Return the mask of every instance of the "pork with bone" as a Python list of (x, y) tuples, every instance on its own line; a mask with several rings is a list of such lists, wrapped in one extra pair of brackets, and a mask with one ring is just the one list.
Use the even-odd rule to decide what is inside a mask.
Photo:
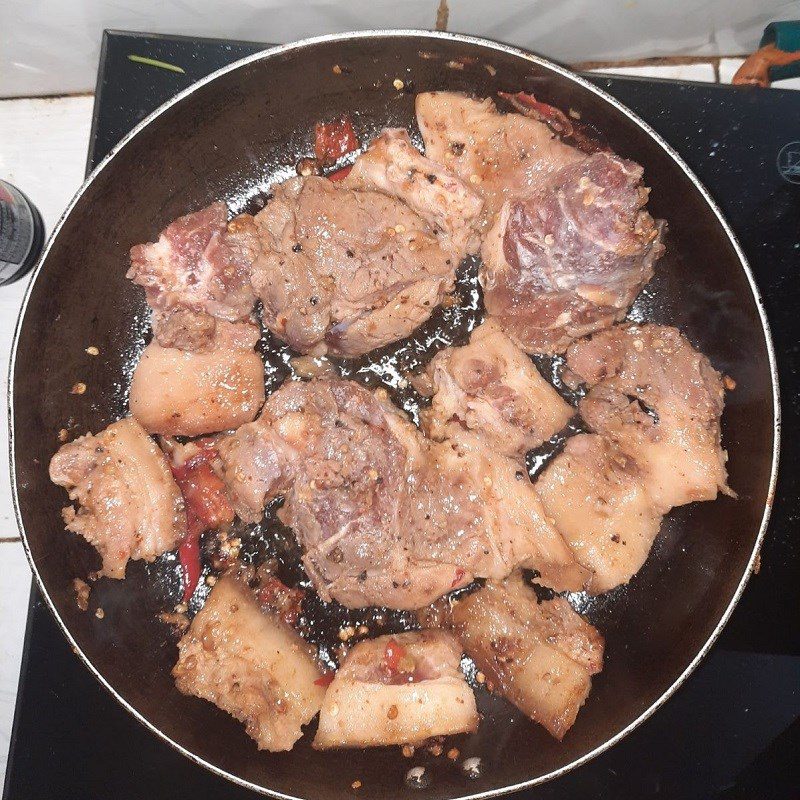
[(244, 519), (259, 520), (266, 502), (277, 496), (286, 497), (280, 518), (293, 529), (304, 551), (303, 563), (324, 600), (335, 599), (349, 607), (380, 605), (403, 609), (417, 608), (477, 577), (504, 577), (521, 561), (551, 575), (558, 588), (579, 588), (585, 575), (558, 533), (546, 520), (537, 494), (514, 462), (491, 453), (480, 443), (431, 443), (387, 400), (350, 381), (316, 379), (305, 383), (288, 383), (269, 398), (259, 419), (218, 442), (224, 477), (238, 512)]
[(405, 337), (422, 324), (453, 287), (457, 260), (443, 245), (428, 222), (397, 198), (377, 191), (358, 191), (321, 177), (294, 178), (276, 187), (274, 199), (255, 217), (261, 233), (262, 252), (253, 265), (252, 283), (263, 304), (263, 321), (272, 332), (299, 352), (319, 355), (325, 352), (346, 357), (357, 356)]
[(146, 347), (133, 374), (130, 391), (130, 408), (133, 415), (148, 432), (166, 436), (196, 436), (235, 428), (254, 419), (265, 399), (263, 362), (253, 348), (261, 336), (257, 326), (248, 322), (233, 323), (218, 320), (210, 344), (199, 351), (186, 350), (162, 346), (156, 339)]
[(663, 511), (653, 500), (645, 486), (645, 473), (634, 458), (627, 454), (610, 438), (594, 434), (580, 434), (568, 440), (564, 449), (547, 467), (535, 484), (547, 515), (552, 520), (579, 562), (593, 573), (586, 588), (593, 594), (601, 593), (626, 583), (637, 573), (646, 560), (660, 527)]
[(162, 231), (157, 241), (132, 247), (130, 252), (131, 266), (126, 276), (144, 289), (147, 302), (154, 312), (154, 332), (158, 341), (166, 347), (195, 350), (208, 346), (217, 319), (235, 322), (248, 319), (255, 303), (255, 296), (250, 279), (250, 267), (259, 247), (257, 228), (252, 217), (243, 214), (227, 223), (227, 206), (221, 202), (216, 202), (201, 210), (176, 219)]
[(550, 185), (554, 174), (563, 167), (581, 161), (586, 157), (583, 152), (560, 140), (545, 123), (524, 114), (499, 112), (491, 99), (474, 99), (456, 92), (428, 92), (418, 94), (415, 103), (416, 117), (424, 142), (426, 157), (443, 165), (474, 187), (484, 198), (483, 228), (487, 228), (506, 201), (527, 197)]
[(484, 205), (481, 195), (467, 182), (437, 162), (423, 156), (417, 149), (405, 129), (387, 129), (373, 141), (367, 150), (357, 158), (344, 184), (349, 187), (362, 190), (375, 190), (399, 198), (428, 223), (458, 264), (466, 254), (478, 252), (480, 244), (477, 227)]
[(502, 582), (487, 582), (486, 586), (458, 601), (452, 609), (451, 624), (463, 647), (495, 691), (510, 701), (529, 717), (547, 729), (559, 741), (574, 723), (580, 709), (591, 691), (591, 676), (602, 670), (604, 643), (602, 635), (571, 608), (568, 602), (559, 597), (540, 603), (532, 588), (525, 584), (519, 572)]
[(724, 389), (722, 379), (707, 357), (693, 348), (689, 341), (675, 328), (652, 324), (628, 324), (617, 326), (575, 343), (567, 352), (567, 380), (574, 385), (585, 383), (589, 391), (579, 404), (580, 413), (592, 431), (606, 436), (638, 465), (647, 491), (657, 509), (664, 513), (673, 507), (696, 501), (714, 500), (719, 492), (733, 494), (727, 485), (726, 452), (722, 449), (720, 421), (724, 403)]
[(436, 355), (426, 368), (433, 394), (430, 407), (422, 412), (422, 425), (427, 435), (437, 440), (457, 439), (463, 427), (485, 438), (488, 446), (500, 454), (514, 458), (523, 458), (526, 452), (539, 446), (563, 428), (575, 412), (540, 374), (528, 356), (520, 350), (494, 320), (488, 320), (471, 332), (469, 345), (447, 348)]
[(80, 535), (97, 549), (102, 559), (101, 574), (113, 578), (124, 579), (127, 562), (131, 560), (153, 561), (156, 557), (174, 548), (186, 536), (187, 526), (182, 496), (172, 476), (165, 456), (137, 421), (130, 417), (114, 423), (98, 434), (88, 434), (62, 446), (51, 460), (49, 470), (51, 480), (68, 491), (70, 500), (77, 503), (77, 508), (68, 505), (62, 513), (67, 529)]
[(479, 719), (474, 696), (460, 669), (461, 644), (449, 633), (432, 629), (375, 638), (356, 644), (346, 657), (327, 690), (320, 714), (319, 727), (313, 745), (316, 749), (396, 745), (421, 743), (432, 737), (476, 731)]
[(242, 723), (260, 750), (289, 751), (302, 734), (302, 727), (311, 721), (321, 707), (325, 691), (320, 682), (322, 675), (309, 647), (294, 630), (276, 615), (265, 611), (243, 577), (230, 572), (218, 580), (205, 603), (178, 644), (179, 657), (172, 673), (178, 689), (183, 693), (210, 701)]
[(572, 340), (620, 321), (643, 286), (652, 278), (654, 262), (663, 254), (662, 223), (656, 223), (645, 209), (648, 191), (641, 183), (643, 172), (641, 166), (608, 153), (597, 153), (567, 166), (550, 176), (549, 184), (537, 192), (505, 203), (487, 234), (482, 247), (483, 264), (479, 275), (487, 311), (526, 352), (553, 353), (563, 351)]

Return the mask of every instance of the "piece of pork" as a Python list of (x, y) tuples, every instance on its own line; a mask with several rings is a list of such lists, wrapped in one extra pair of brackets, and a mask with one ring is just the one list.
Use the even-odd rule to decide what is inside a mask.
[(430, 443), (394, 406), (350, 380), (314, 380), (304, 383), (288, 383), (269, 398), (259, 419), (219, 442), (224, 476), (238, 513), (246, 519), (259, 519), (268, 500), (279, 495), (286, 496), (280, 518), (293, 529), (304, 550), (304, 565), (324, 600), (335, 599), (349, 607), (377, 605), (413, 610), (478, 577), (504, 577), (521, 561), (551, 575), (558, 588), (580, 588), (584, 575), (558, 533), (545, 521), (539, 500), (526, 476), (517, 480), (518, 465), (473, 443), (473, 454), (465, 441), (455, 451), (450, 443)]
[(482, 249), (483, 264), (479, 275), (487, 311), (526, 352), (562, 352), (573, 339), (606, 327), (623, 318), (638, 293), (653, 275), (653, 265), (665, 249), (661, 241), (663, 223), (656, 223), (645, 209), (648, 191), (642, 184), (642, 167), (609, 153), (598, 153), (565, 167), (550, 176), (549, 184), (535, 193), (505, 203), (485, 238)]
[(545, 511), (572, 550), (579, 563), (593, 572), (587, 588), (595, 595), (630, 581), (645, 562), (661, 524), (662, 514), (646, 490), (644, 473), (631, 456), (627, 455), (608, 437), (592, 434), (581, 434), (568, 440), (564, 449), (547, 467), (536, 483)]
[[(250, 267), (259, 248), (258, 228), (250, 215), (242, 215), (228, 222), (226, 204), (216, 202), (201, 210), (178, 218), (162, 231), (157, 242), (136, 245), (130, 250), (131, 266), (126, 277), (144, 288), (147, 302), (157, 314), (155, 333), (163, 345), (192, 349), (202, 348), (213, 333), (213, 320), (218, 319), (234, 322), (248, 319), (255, 302), (255, 296), (250, 280)], [(181, 310), (183, 314), (170, 320), (170, 312)]]
[(517, 573), (504, 582), (488, 582), (485, 587), (458, 601), (452, 609), (452, 625), (466, 652), (485, 675), (495, 691), (508, 699), (529, 717), (546, 728), (559, 741), (573, 724), (590, 691), (591, 677), (602, 669), (604, 643), (601, 634), (572, 609), (565, 599), (557, 597), (540, 603), (534, 592)]
[(253, 265), (252, 283), (263, 304), (263, 320), (273, 333), (300, 352), (355, 357), (404, 337), (425, 321), (453, 286), (457, 261), (441, 244), (429, 224), (398, 198), (374, 191), (357, 191), (321, 177), (294, 178), (276, 187), (274, 199), (255, 218), (260, 229), (262, 252)]
[(540, 374), (528, 356), (521, 351), (493, 320), (488, 320), (473, 331), (468, 345), (444, 349), (434, 357), (427, 368), (434, 394), (430, 408), (422, 412), (422, 425), (427, 435), (438, 440), (457, 438), (463, 426), (483, 437), (493, 450), (510, 457), (519, 458), (549, 439), (565, 426), (574, 413), (572, 409)]
[(195, 436), (235, 428), (254, 419), (265, 399), (263, 362), (253, 348), (261, 336), (257, 326), (248, 322), (234, 323), (218, 320), (210, 344), (199, 351), (195, 351), (164, 347), (155, 340), (146, 347), (133, 374), (130, 391), (130, 408), (133, 415), (148, 432), (168, 436)]
[(345, 186), (362, 190), (376, 190), (400, 199), (427, 222), (457, 262), (470, 253), (477, 253), (480, 246), (477, 225), (484, 206), (482, 197), (472, 186), (438, 163), (422, 155), (413, 144), (406, 129), (386, 129), (371, 144), (365, 152), (358, 157), (344, 182)]
[(466, 585), (475, 578), (503, 579), (518, 565), (537, 570), (541, 583), (558, 591), (582, 589), (588, 577), (561, 536), (548, 519), (535, 488), (531, 483), (526, 470), (516, 461), (493, 451), (481, 437), (462, 430), (458, 438), (431, 445), (426, 470), (410, 479), (406, 513), (407, 527), (414, 532), (414, 552), (429, 561), (454, 564), (456, 568), (451, 589)]
[(650, 324), (627, 324), (614, 327), (574, 344), (567, 353), (568, 379), (574, 384), (585, 382), (590, 392), (580, 401), (579, 410), (590, 429), (611, 438), (642, 470), (646, 488), (656, 507), (663, 513), (673, 507), (696, 501), (713, 500), (719, 492), (733, 494), (727, 486), (726, 454), (721, 445), (720, 419), (724, 403), (724, 389), (720, 374), (714, 369), (706, 356), (696, 350), (676, 328)]
[(357, 643), (349, 653), (327, 690), (320, 714), (319, 728), (313, 744), (318, 749), (415, 744), (432, 737), (475, 731), (479, 722), (474, 695), (460, 670), (461, 644), (450, 634), (444, 631), (425, 630), (382, 637)]
[(417, 121), (425, 144), (425, 153), (428, 158), (443, 165), (474, 187), (485, 199), (483, 226), (488, 226), (506, 201), (529, 196), (550, 183), (555, 172), (565, 166), (582, 160), (587, 156), (579, 150), (561, 141), (546, 124), (519, 113), (500, 113), (491, 99), (474, 99), (455, 92), (428, 92), (418, 94), (415, 101)]
[(217, 581), (201, 611), (194, 618), (188, 631), (179, 642), (179, 659), (172, 672), (178, 689), (183, 693), (208, 700), (243, 723), (260, 750), (289, 751), (302, 734), (302, 728), (319, 712), (325, 691), (320, 682), (322, 674), (308, 646), (294, 630), (276, 615), (265, 611), (243, 577), (230, 572)]
[(181, 494), (172, 476), (165, 456), (141, 426), (131, 417), (114, 423), (96, 435), (88, 434), (62, 446), (51, 460), (49, 470), (51, 481), (68, 490), (70, 499), (78, 504), (78, 509), (68, 505), (62, 513), (67, 529), (79, 534), (97, 549), (102, 559), (101, 574), (118, 579), (124, 578), (128, 560), (152, 561), (164, 552), (174, 549), (186, 534), (186, 518)]

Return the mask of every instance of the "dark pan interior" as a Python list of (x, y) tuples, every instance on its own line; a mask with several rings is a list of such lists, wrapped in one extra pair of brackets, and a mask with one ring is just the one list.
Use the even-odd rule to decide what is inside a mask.
[[(499, 790), (553, 773), (602, 745), (654, 705), (704, 646), (728, 608), (749, 562), (768, 497), (773, 451), (773, 390), (767, 341), (745, 271), (727, 234), (695, 185), (663, 148), (617, 107), (559, 72), (489, 44), (408, 35), (387, 37), (367, 36), (313, 44), (258, 58), (207, 83), (159, 115), (120, 150), (80, 197), (53, 243), (33, 287), (21, 327), (13, 372), (14, 453), (19, 507), (30, 553), (59, 617), (88, 660), (119, 696), (159, 731), (203, 761), (266, 790), (304, 798), (352, 798), (351, 781), (362, 780), (359, 796), (387, 799), (409, 794), (402, 777), (412, 764), (429, 764), (432, 781), (424, 796), (442, 799)], [(130, 245), (152, 239), (171, 219), (220, 198), (239, 211), (276, 176), (291, 175), (297, 156), (310, 153), (314, 122), (350, 112), (363, 140), (385, 125), (413, 127), (413, 93), (432, 89), (462, 90), (481, 96), (524, 89), (562, 108), (576, 110), (605, 136), (615, 151), (644, 164), (653, 215), (669, 220), (668, 252), (659, 264), (656, 277), (631, 312), (634, 317), (678, 325), (718, 368), (736, 380), (723, 417), (724, 442), (730, 454), (730, 483), (740, 497), (678, 509), (670, 515), (647, 564), (626, 589), (583, 604), (607, 638), (607, 663), (573, 729), (561, 744), (481, 689), (478, 700), (485, 717), (476, 736), (456, 742), (464, 756), (481, 755), (485, 765), (481, 778), (468, 781), (451, 761), (424, 756), (404, 760), (397, 749), (316, 753), (305, 738), (290, 754), (259, 753), (239, 724), (205, 702), (178, 694), (169, 675), (176, 656), (175, 638), (156, 614), (178, 601), (179, 581), (175, 562), (166, 557), (150, 567), (132, 565), (125, 582), (99, 581), (90, 607), (103, 606), (104, 620), (77, 609), (70, 581), (98, 567), (93, 550), (63, 530), (59, 514), (66, 495), (48, 481), (47, 467), (63, 427), (72, 435), (101, 429), (125, 410), (127, 374), (144, 341), (146, 323), (142, 295), (124, 278)], [(274, 358), (267, 377), (274, 381), (286, 371)], [(69, 393), (78, 380), (88, 387), (84, 395)], [(101, 351), (96, 358), (84, 353), (91, 344)], [(393, 88), (395, 78), (404, 80), (405, 91)]]

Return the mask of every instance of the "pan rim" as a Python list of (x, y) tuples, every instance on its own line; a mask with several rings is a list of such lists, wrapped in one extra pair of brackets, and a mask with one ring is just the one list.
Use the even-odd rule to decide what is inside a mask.
[(287, 794), (253, 783), (207, 761), (171, 738), (122, 697), (85, 654), (62, 619), (40, 575), (29, 546), (19, 502), (15, 457), (15, 425), (14, 376), (20, 336), (30, 298), (48, 255), (66, 220), (89, 187), (129, 142), (163, 113), (217, 78), (256, 62), (322, 44), (373, 38), (411, 38), (454, 41), (504, 53), (546, 68), (596, 95), (625, 115), (664, 150), (689, 179), (713, 213), (731, 243), (747, 279), (757, 310), (767, 349), (773, 401), (773, 447), (767, 498), (756, 538), (745, 569), (729, 602), (706, 641), (673, 682), (654, 703), (618, 732), (595, 748), (557, 769), (528, 780), (483, 791), (451, 795), (450, 800), (483, 800), (531, 788), (559, 777), (586, 763), (615, 745), (656, 712), (677, 690), (698, 666), (716, 641), (739, 601), (752, 573), (766, 533), (775, 496), (780, 450), (781, 411), (779, 381), (774, 345), (762, 298), (748, 261), (736, 236), (709, 192), (682, 158), (656, 131), (618, 100), (583, 77), (553, 61), (520, 48), (487, 38), (451, 32), (416, 29), (371, 29), (310, 37), (257, 52), (218, 69), (184, 89), (152, 112), (134, 127), (114, 146), (85, 179), (58, 220), (37, 263), (26, 289), (15, 328), (9, 364), (8, 383), (9, 463), (14, 512), (28, 561), (42, 597), (68, 642), (92, 675), (136, 720), (184, 756), (213, 773), (247, 789), (282, 800), (310, 800), (305, 796)]

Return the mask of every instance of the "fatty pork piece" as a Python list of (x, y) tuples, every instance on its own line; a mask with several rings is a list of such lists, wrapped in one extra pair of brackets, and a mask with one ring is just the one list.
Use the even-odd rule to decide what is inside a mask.
[(518, 465), (484, 450), (477, 456), (467, 455), (467, 443), (460, 443), (458, 453), (451, 444), (430, 443), (390, 402), (352, 382), (320, 379), (302, 383), (287, 383), (269, 398), (259, 419), (219, 442), (224, 477), (240, 518), (259, 520), (267, 501), (282, 494), (286, 499), (279, 517), (292, 528), (304, 550), (303, 564), (324, 600), (335, 599), (349, 607), (377, 605), (403, 609), (416, 609), (477, 577), (504, 577), (520, 562), (536, 561), (534, 566), (577, 589), (583, 580), (579, 567), (558, 533), (544, 519), (541, 504), (526, 475), (517, 480)]
[(554, 173), (563, 167), (583, 160), (586, 154), (560, 140), (545, 123), (521, 114), (499, 112), (491, 99), (474, 99), (455, 92), (429, 92), (416, 95), (416, 117), (425, 145), (425, 153), (428, 158), (443, 165), (474, 187), (485, 199), (484, 227), (488, 226), (506, 201), (528, 196), (550, 183)]
[(151, 561), (164, 552), (174, 549), (186, 534), (186, 518), (181, 494), (172, 476), (165, 456), (141, 426), (131, 417), (114, 423), (96, 435), (88, 434), (62, 446), (51, 460), (49, 470), (51, 481), (68, 490), (70, 499), (78, 504), (78, 508), (67, 506), (62, 513), (67, 529), (80, 535), (96, 548), (102, 558), (101, 574), (113, 578), (124, 579), (128, 559)]
[(547, 515), (564, 538), (580, 564), (593, 572), (587, 588), (594, 595), (628, 582), (638, 571), (645, 561), (660, 527), (662, 512), (655, 504), (645, 486), (645, 475), (634, 459), (627, 455), (608, 437), (592, 434), (581, 434), (568, 440), (564, 449), (548, 466), (535, 484)]
[(220, 201), (201, 210), (178, 218), (163, 230), (157, 242), (137, 245), (130, 250), (131, 266), (126, 277), (144, 288), (147, 301), (154, 312), (153, 325), (156, 338), (163, 346), (194, 350), (206, 347), (214, 332), (215, 320), (240, 321), (248, 319), (255, 303), (255, 296), (250, 280), (250, 267), (259, 248), (258, 231), (253, 218), (243, 214), (227, 223), (227, 206)]
[(422, 155), (413, 144), (406, 129), (386, 129), (355, 162), (344, 183), (348, 187), (363, 190), (375, 190), (399, 198), (428, 223), (457, 262), (469, 253), (477, 253), (481, 244), (476, 227), (483, 208), (483, 199), (469, 184), (436, 162)]
[(302, 734), (302, 728), (319, 712), (325, 691), (320, 684), (321, 672), (306, 643), (292, 628), (275, 615), (264, 611), (244, 579), (232, 572), (217, 581), (206, 602), (179, 643), (179, 658), (173, 672), (177, 688), (184, 694), (208, 700), (244, 724), (260, 750), (289, 751)]
[(540, 603), (532, 589), (525, 584), (520, 574), (516, 573), (504, 582), (488, 582), (485, 587), (458, 601), (452, 609), (452, 625), (466, 652), (493, 685), (495, 691), (509, 700), (529, 717), (546, 728), (550, 734), (560, 740), (573, 724), (590, 691), (591, 677), (602, 669), (604, 643), (602, 635), (571, 608), (567, 601), (559, 597)]
[(643, 169), (637, 164), (608, 153), (598, 153), (568, 165), (549, 176), (549, 183), (534, 193), (505, 203), (482, 244), (483, 263), (479, 275), (488, 314), (497, 320), (524, 351), (551, 353), (563, 351), (573, 339), (607, 327), (622, 318), (640, 290), (652, 277), (654, 263), (665, 250), (661, 240), (663, 223), (656, 223), (645, 209), (648, 191), (642, 184)]
[(713, 500), (719, 492), (734, 495), (727, 486), (726, 453), (721, 446), (720, 419), (724, 404), (724, 389), (720, 374), (712, 367), (707, 357), (697, 351), (676, 328), (649, 324), (626, 324), (609, 329), (574, 344), (567, 353), (568, 379), (576, 385), (584, 381), (589, 390), (578, 408), (591, 431), (608, 436), (641, 469), (645, 486), (656, 507), (663, 513), (673, 507), (696, 501)]
[(526, 471), (518, 462), (493, 451), (481, 437), (463, 430), (457, 439), (431, 444), (428, 463), (424, 472), (410, 481), (407, 503), (409, 526), (415, 533), (415, 552), (429, 561), (458, 564), (450, 589), (466, 585), (476, 577), (503, 579), (519, 564), (539, 572), (539, 582), (558, 591), (582, 589), (589, 575), (578, 563), (561, 535), (548, 519), (538, 494)]
[(261, 335), (257, 326), (247, 322), (235, 323), (218, 320), (211, 341), (200, 352), (163, 346), (155, 340), (146, 347), (133, 374), (130, 392), (130, 411), (147, 431), (165, 436), (195, 436), (235, 428), (254, 419), (265, 399), (263, 361), (253, 349)]
[(488, 320), (472, 332), (469, 345), (444, 349), (428, 365), (427, 372), (434, 392), (430, 408), (422, 412), (423, 430), (434, 439), (457, 438), (460, 428), (465, 427), (483, 437), (491, 448), (504, 455), (517, 458), (523, 457), (527, 451), (539, 446), (564, 427), (575, 412), (540, 374), (527, 355), (523, 353), (493, 320)]
[(262, 252), (253, 265), (252, 283), (263, 304), (262, 318), (271, 331), (299, 352), (319, 355), (325, 352), (348, 357), (357, 356), (405, 337), (426, 320), (453, 286), (457, 259), (441, 245), (430, 225), (402, 201), (379, 192), (353, 190), (322, 177), (293, 178), (277, 187), (274, 198), (256, 217), (262, 237)]
[(319, 728), (313, 744), (318, 749), (415, 744), (432, 737), (475, 731), (479, 722), (474, 695), (460, 670), (461, 646), (451, 634), (443, 631), (425, 630), (382, 637), (358, 643), (350, 652), (327, 690), (320, 714)]

